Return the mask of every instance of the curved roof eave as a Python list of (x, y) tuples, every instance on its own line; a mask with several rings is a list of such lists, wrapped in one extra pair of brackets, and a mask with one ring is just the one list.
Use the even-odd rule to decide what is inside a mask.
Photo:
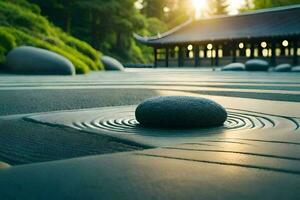
[(151, 41), (155, 41), (155, 40), (163, 38), (172, 34), (176, 32), (181, 29), (190, 24), (195, 20), (191, 19), (187, 21), (182, 24), (181, 24), (166, 32), (161, 34), (157, 34), (156, 36), (141, 36), (135, 33), (134, 36), (135, 39), (140, 42), (146, 44), (151, 44)]
[[(134, 36), (137, 41), (150, 46), (156, 46), (166, 44), (165, 41), (161, 43), (161, 39), (170, 36), (184, 28), (194, 22), (196, 22), (194, 19), (191, 19), (186, 22), (160, 35), (148, 37), (144, 37), (137, 34), (134, 34)], [(299, 10), (300, 8), (300, 3), (296, 5), (288, 6), (264, 9), (242, 13), (238, 15), (231, 16), (225, 15), (216, 16), (211, 18), (205, 19), (197, 20), (197, 22), (214, 20), (218, 19), (222, 19), (235, 18), (246, 16), (267, 13), (273, 13), (282, 11), (287, 10), (291, 10), (295, 9)], [(176, 43), (182, 43), (178, 41), (177, 41)], [(235, 38), (233, 39), (237, 39), (239, 38)], [(172, 43), (170, 40), (170, 44)], [(212, 40), (214, 40), (213, 37)], [(186, 42), (188, 41), (183, 41)]]

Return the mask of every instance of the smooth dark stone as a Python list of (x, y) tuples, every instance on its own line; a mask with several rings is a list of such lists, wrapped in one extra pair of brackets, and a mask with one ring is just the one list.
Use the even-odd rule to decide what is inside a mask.
[(12, 73), (20, 74), (41, 75), (75, 75), (75, 68), (69, 60), (62, 56), (56, 53), (43, 49), (27, 46), (22, 46), (12, 50), (8, 53), (5, 65), (8, 71)]
[(245, 71), (245, 65), (242, 63), (233, 63), (229, 64), (225, 66), (220, 70), (224, 71)]
[(292, 68), (291, 71), (294, 72), (300, 72), (300, 66), (296, 66)]
[(114, 58), (107, 56), (102, 56), (101, 59), (102, 63), (103, 63), (106, 70), (111, 71), (122, 71), (124, 70), (124, 66), (119, 61)]
[(167, 96), (163, 97), (150, 98), (139, 104), (135, 112), (136, 119), (142, 126), (151, 127), (156, 127), (175, 128), (180, 127), (184, 128), (201, 127), (214, 127), (223, 125), (227, 118), (227, 112), (222, 106), (215, 102), (211, 100), (203, 98), (182, 96)]
[(246, 71), (268, 71), (269, 67), (269, 63), (266, 61), (258, 59), (254, 59), (250, 60), (245, 63), (245, 67)]
[(281, 64), (276, 66), (274, 70), (276, 72), (290, 72), (292, 68), (293, 67), (289, 64), (285, 63), (286, 64)]

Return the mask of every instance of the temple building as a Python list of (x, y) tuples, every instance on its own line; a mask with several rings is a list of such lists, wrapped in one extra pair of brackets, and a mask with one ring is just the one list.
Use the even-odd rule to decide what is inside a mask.
[(252, 58), (260, 58), (269, 61), (270, 64), (274, 66), (281, 63), (289, 63), (295, 65), (299, 65), (300, 45), (300, 5), (294, 5), (285, 7), (266, 9), (250, 12), (232, 16), (217, 16), (212, 18), (196, 20), (191, 20), (163, 34), (152, 37), (143, 37), (135, 35), (136, 39), (143, 44), (153, 47), (154, 51), (154, 67), (189, 67), (212, 66), (222, 66), (234, 62), (244, 62)]

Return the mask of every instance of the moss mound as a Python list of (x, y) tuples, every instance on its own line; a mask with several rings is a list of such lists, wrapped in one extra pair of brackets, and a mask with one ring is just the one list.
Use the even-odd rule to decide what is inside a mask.
[(11, 0), (9, 1), (0, 1), (0, 65), (4, 63), (6, 54), (15, 47), (24, 45), (42, 48), (55, 52), (65, 57), (71, 61), (76, 69), (76, 73), (86, 73), (92, 70), (103, 70), (104, 68), (100, 60), (101, 53), (92, 48), (90, 45), (67, 34), (52, 24), (44, 17), (40, 15), (40, 10), (38, 6), (29, 3), (24, 0)]

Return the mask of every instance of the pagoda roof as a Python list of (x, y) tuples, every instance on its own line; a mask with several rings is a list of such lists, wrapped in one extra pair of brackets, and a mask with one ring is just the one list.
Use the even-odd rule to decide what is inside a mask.
[(300, 4), (297, 5), (281, 7), (269, 9), (264, 9), (240, 14), (232, 16), (223, 15), (205, 19), (195, 20), (190, 20), (182, 24), (163, 34), (151, 37), (144, 37), (137, 35), (134, 37), (140, 42), (151, 46), (174, 45), (184, 43), (211, 42), (215, 41), (234, 40), (251, 39), (277, 37), (283, 37), (300, 36)]

